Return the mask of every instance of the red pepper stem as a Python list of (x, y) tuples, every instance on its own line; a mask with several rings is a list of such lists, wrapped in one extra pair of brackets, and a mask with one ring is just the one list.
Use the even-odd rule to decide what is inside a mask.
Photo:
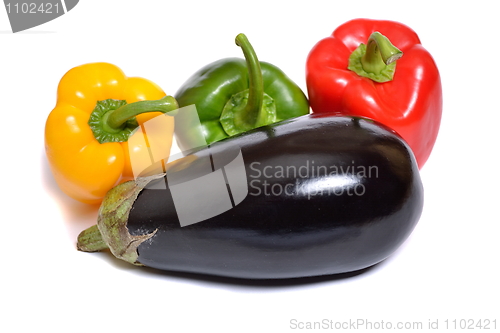
[(179, 108), (178, 104), (174, 97), (170, 96), (166, 96), (161, 99), (149, 101), (150, 100), (136, 102), (124, 105), (115, 110), (106, 113), (103, 120), (103, 126), (105, 130), (111, 132), (120, 130), (128, 120), (142, 113), (155, 112), (160, 112), (164, 113), (175, 110)]
[(365, 71), (370, 73), (379, 74), (391, 63), (401, 58), (402, 52), (390, 42), (390, 40), (379, 32), (373, 32), (368, 39), (365, 55), (361, 59), (361, 63)]
[(373, 32), (370, 36), (366, 45), (362, 43), (350, 54), (348, 69), (354, 72), (359, 76), (368, 78), (376, 82), (382, 83), (391, 81), (394, 77), (396, 66), (396, 62), (403, 54), (400, 50), (391, 43), (388, 38), (377, 32)]

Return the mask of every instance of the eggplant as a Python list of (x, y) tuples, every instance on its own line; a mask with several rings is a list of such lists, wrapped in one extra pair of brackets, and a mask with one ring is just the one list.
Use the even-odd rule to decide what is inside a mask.
[(115, 256), (131, 263), (169, 271), (186, 272), (247, 279), (280, 279), (327, 275), (358, 271), (381, 262), (393, 253), (409, 236), (420, 218), (423, 207), (423, 187), (414, 155), (403, 139), (392, 130), (376, 122), (361, 118), (316, 115), (312, 114), (265, 126), (218, 142), (189, 154), (167, 165), (167, 172), (138, 179), (117, 186), (108, 193), (101, 206), (97, 225), (86, 230), (79, 236), (78, 248), (83, 251), (96, 251), (108, 247)]

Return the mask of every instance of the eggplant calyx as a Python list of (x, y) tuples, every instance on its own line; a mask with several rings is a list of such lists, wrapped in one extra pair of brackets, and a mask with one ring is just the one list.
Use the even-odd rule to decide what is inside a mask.
[(103, 250), (107, 247), (116, 258), (123, 260), (135, 265), (144, 266), (137, 261), (138, 257), (137, 249), (139, 245), (151, 238), (156, 232), (156, 230), (151, 233), (143, 235), (131, 235), (127, 227), (128, 217), (133, 204), (144, 187), (150, 182), (164, 176), (164, 174), (160, 174), (148, 177), (139, 178), (134, 181), (129, 181), (116, 186), (107, 193), (100, 207), (97, 222), (97, 228), (94, 226), (83, 231), (78, 237), (77, 247), (79, 251), (92, 252)]

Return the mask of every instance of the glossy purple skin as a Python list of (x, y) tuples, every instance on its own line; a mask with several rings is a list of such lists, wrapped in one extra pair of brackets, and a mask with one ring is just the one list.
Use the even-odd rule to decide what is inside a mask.
[[(164, 270), (196, 273), (250, 279), (282, 279), (345, 273), (363, 269), (380, 262), (390, 255), (406, 240), (419, 220), (423, 207), (423, 188), (415, 158), (408, 146), (397, 134), (380, 124), (359, 118), (308, 115), (267, 126), (218, 142), (210, 149), (222, 152), (231, 147), (240, 147), (244, 160), (248, 182), (254, 181), (249, 188), (249, 195), (239, 204), (222, 214), (192, 225), (181, 227), (172, 200), (171, 191), (144, 189), (139, 195), (131, 211), (127, 225), (131, 234), (136, 235), (157, 231), (154, 237), (138, 246), (139, 262), (147, 266)], [(288, 166), (297, 170), (302, 166), (309, 166), (309, 171), (295, 176), (278, 174), (280, 166)], [(200, 161), (207, 157), (207, 149), (194, 153)], [(293, 183), (279, 196), (276, 189)], [(198, 167), (194, 161), (187, 169)], [(275, 189), (274, 194), (268, 190), (275, 184)], [(319, 196), (319, 187), (324, 191)], [(331, 171), (326, 174), (324, 167)]]

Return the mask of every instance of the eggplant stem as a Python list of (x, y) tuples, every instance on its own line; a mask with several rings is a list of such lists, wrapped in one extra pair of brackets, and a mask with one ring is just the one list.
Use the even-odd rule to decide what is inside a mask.
[(96, 225), (88, 228), (84, 230), (79, 234), (77, 244), (77, 250), (85, 252), (95, 252), (104, 250), (108, 248), (108, 245), (104, 241), (102, 237), (101, 233)]

